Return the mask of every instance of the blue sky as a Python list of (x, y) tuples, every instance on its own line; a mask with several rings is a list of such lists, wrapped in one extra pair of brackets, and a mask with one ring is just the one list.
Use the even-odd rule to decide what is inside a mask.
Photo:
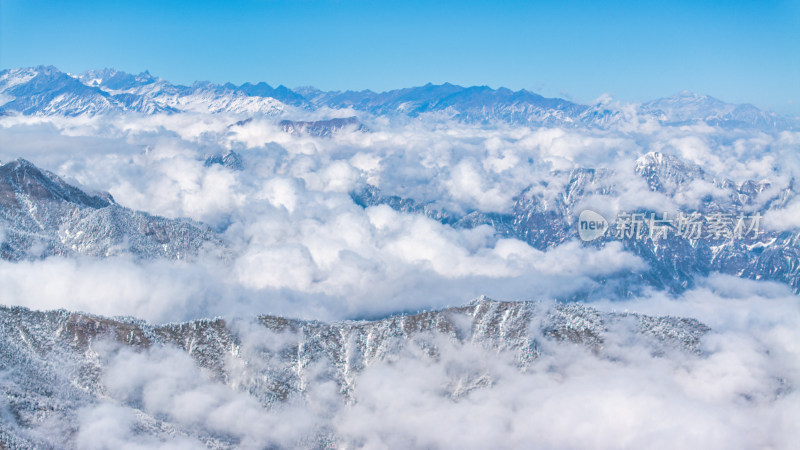
[(359, 1), (271, 0), (249, 1), (84, 1), (0, 0), (0, 68), (51, 64), (71, 73), (93, 68), (112, 67), (131, 72), (149, 71), (173, 82), (190, 83), (195, 80), (244, 82), (259, 81), (290, 86), (312, 85), (324, 89), (364, 89), (383, 90), (435, 82), (524, 88), (547, 95), (587, 102), (606, 92), (621, 100), (638, 101), (669, 95), (684, 89), (705, 93), (733, 102), (747, 102), (776, 111), (800, 115), (800, 1), (573, 1)]

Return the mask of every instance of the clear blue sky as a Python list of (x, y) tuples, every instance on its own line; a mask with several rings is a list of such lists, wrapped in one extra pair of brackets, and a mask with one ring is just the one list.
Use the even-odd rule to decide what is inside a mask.
[(500, 1), (359, 1), (271, 0), (249, 1), (78, 1), (0, 0), (0, 68), (50, 64), (71, 72), (110, 67), (137, 73), (146, 69), (172, 82), (187, 83), (197, 80), (244, 82), (259, 81), (290, 86), (312, 85), (324, 89), (387, 89), (447, 81), (459, 84), (530, 89), (548, 96), (560, 96), (587, 103), (605, 92), (623, 100), (639, 101), (672, 94), (684, 89), (705, 93), (733, 102), (747, 102), (781, 112), (800, 115), (800, 0), (724, 1)]

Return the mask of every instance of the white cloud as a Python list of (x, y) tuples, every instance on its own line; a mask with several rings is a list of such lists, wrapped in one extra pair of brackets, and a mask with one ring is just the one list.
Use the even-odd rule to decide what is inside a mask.
[[(183, 114), (156, 117), (34, 118), (13, 116), (0, 119), (0, 160), (23, 157), (88, 189), (109, 190), (120, 204), (167, 217), (191, 217), (220, 229), (232, 249), (228, 260), (206, 255), (193, 262), (137, 261), (127, 257), (58, 259), (0, 264), (0, 295), (5, 303), (40, 309), (66, 308), (106, 315), (130, 315), (158, 322), (222, 315), (232, 317), (268, 313), (316, 319), (365, 317), (462, 303), (483, 293), (498, 299), (548, 299), (590, 289), (598, 277), (644, 269), (644, 263), (615, 243), (598, 249), (570, 241), (543, 252), (515, 239), (499, 239), (488, 226), (460, 230), (419, 215), (401, 214), (386, 206), (359, 208), (347, 192), (365, 181), (388, 193), (431, 202), (453, 211), (507, 211), (516, 195), (530, 185), (550, 203), (562, 192), (568, 176), (551, 172), (582, 167), (607, 168), (615, 172), (606, 182), (616, 193), (588, 197), (583, 204), (608, 216), (642, 207), (664, 210), (695, 205), (705, 195), (723, 196), (717, 187), (700, 180), (677, 188), (674, 197), (652, 192), (633, 170), (635, 158), (651, 150), (675, 154), (736, 181), (770, 179), (774, 185), (757, 199), (760, 204), (779, 194), (800, 171), (796, 152), (800, 134), (715, 129), (705, 126), (665, 127), (633, 117), (622, 126), (608, 130), (471, 126), (434, 118), (393, 120), (364, 117), (372, 133), (344, 133), (327, 139), (288, 135), (265, 118), (234, 126), (241, 116)], [(370, 368), (358, 376), (353, 405), (342, 406), (332, 385), (322, 383), (300, 403), (272, 410), (230, 386), (212, 380), (183, 353), (164, 347), (137, 353), (114, 349), (109, 355), (108, 402), (80, 411), (82, 426), (75, 440), (79, 447), (195, 447), (197, 440), (142, 436), (134, 432), (142, 414), (163, 417), (187, 429), (224, 430), (253, 445), (289, 445), (320, 423), (329, 424), (349, 447), (517, 448), (521, 447), (578, 448), (788, 448), (800, 438), (795, 427), (800, 411), (795, 385), (800, 384), (800, 320), (797, 299), (785, 285), (712, 275), (677, 299), (655, 291), (631, 300), (597, 301), (597, 308), (700, 318), (715, 330), (704, 340), (702, 356), (670, 353), (654, 357), (648, 340), (631, 337), (630, 329), (610, 329), (602, 356), (571, 345), (552, 344), (532, 368), (521, 372), (501, 354), (472, 346), (451, 346), (438, 361), (414, 354)], [(242, 154), (246, 169), (240, 172), (203, 164), (204, 155), (232, 150)], [(798, 227), (795, 201), (766, 215), (764, 226)], [(261, 345), (282, 343), (252, 327), (241, 351), (257, 353)], [(468, 391), (471, 369), (489, 377), (487, 386)], [(255, 369), (230, 363), (234, 382), (245, 380)]]

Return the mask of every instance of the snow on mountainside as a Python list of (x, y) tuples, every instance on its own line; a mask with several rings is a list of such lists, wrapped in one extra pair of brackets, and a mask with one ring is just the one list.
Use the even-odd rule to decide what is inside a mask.
[[(72, 77), (59, 71), (53, 67), (37, 67), (39, 68), (11, 70), (0, 72), (0, 92), (5, 102), (2, 106), (3, 110), (19, 112), (28, 115), (34, 114), (76, 116), (84, 114), (91, 115), (106, 113), (126, 109), (125, 102), (95, 87), (89, 87)], [(156, 112), (154, 108), (147, 108), (149, 112)]]
[[(649, 265), (645, 271), (628, 272), (602, 280), (610, 294), (629, 296), (645, 286), (680, 292), (692, 287), (695, 278), (717, 272), (754, 279), (774, 280), (789, 284), (796, 293), (800, 293), (800, 230), (780, 231), (759, 230), (758, 236), (745, 239), (716, 238), (705, 236), (701, 239), (688, 239), (671, 234), (665, 237), (650, 237), (646, 220), (642, 225), (643, 236), (637, 239), (621, 239), (624, 248), (642, 258)], [(487, 213), (477, 210), (462, 214), (456, 214), (405, 198), (383, 194), (373, 186), (366, 186), (352, 193), (355, 202), (364, 207), (384, 204), (403, 212), (423, 215), (458, 228), (474, 228), (481, 225), (490, 225), (498, 236), (517, 238), (543, 251), (577, 238), (578, 231), (575, 220), (588, 197), (614, 195), (613, 173), (603, 169), (576, 169), (566, 172), (553, 172), (550, 182), (563, 181), (564, 186), (552, 200), (530, 188), (520, 193), (510, 213)], [(773, 208), (782, 208), (795, 196), (792, 189), (768, 193), (769, 183), (749, 181), (738, 183), (708, 174), (699, 167), (675, 157), (651, 151), (636, 160), (635, 172), (646, 181), (651, 190), (674, 196), (682, 189), (691, 189), (692, 183), (703, 182), (720, 189), (720, 195), (706, 197), (694, 212), (710, 217), (717, 213), (733, 218), (757, 212), (763, 215)], [(612, 231), (598, 242), (606, 244), (617, 240)], [(661, 215), (662, 211), (639, 210), (645, 217), (652, 212)]]
[[(4, 393), (4, 420), (0, 421), (0, 446), (15, 448), (74, 447), (88, 410), (111, 404), (137, 412), (128, 423), (140, 438), (192, 438), (211, 448), (249, 447), (333, 448), (350, 447), (326, 424), (331, 415), (359, 402), (361, 375), (384, 364), (399, 366), (417, 361), (433, 365), (462, 351), (485, 357), (488, 367), (452, 364), (447, 369), (447, 381), (436, 394), (451, 402), (468, 401), (470, 393), (491, 390), (496, 383), (504, 381), (490, 369), (507, 364), (521, 371), (536, 365), (540, 356), (559, 351), (561, 347), (572, 353), (584, 348), (600, 359), (606, 358), (606, 341), (612, 333), (611, 347), (643, 341), (655, 356), (674, 351), (690, 359), (701, 353), (700, 340), (711, 330), (697, 320), (629, 314), (603, 313), (581, 305), (548, 305), (532, 302), (500, 302), (482, 298), (465, 306), (369, 321), (323, 323), (268, 316), (230, 322), (220, 319), (154, 326), (135, 320), (112, 319), (64, 311), (38, 312), (16, 307), (0, 307), (0, 388)], [(306, 408), (322, 412), (322, 419), (276, 442), (281, 433), (251, 434), (241, 427), (219, 429), (192, 416), (212, 413), (212, 398), (221, 394), (234, 398), (237, 414), (253, 405), (248, 417), (257, 418), (260, 413), (284, 414), (284, 408)], [(170, 386), (185, 388), (183, 399), (188, 401), (193, 392), (200, 394), (209, 410), (188, 414), (163, 408), (165, 399), (152, 396)], [(146, 370), (137, 376), (143, 384), (153, 376), (153, 386), (142, 385), (139, 393), (126, 394), (120, 389), (121, 369), (130, 374)], [(182, 363), (164, 372), (158, 367), (163, 360)], [(315, 399), (321, 388), (331, 392), (323, 403)], [(185, 368), (193, 377), (177, 379)]]
[(184, 259), (196, 256), (203, 247), (221, 247), (221, 241), (208, 227), (186, 220), (171, 220), (128, 209), (116, 204), (109, 194), (90, 195), (66, 183), (56, 175), (39, 169), (27, 161), (20, 159), (0, 165), (0, 224), (4, 231), (4, 239), (0, 248), (0, 258), (13, 261), (57, 255), (67, 256), (76, 255), (106, 256), (129, 253), (141, 258), (163, 257), (173, 259)]
[(403, 113), (412, 116), (433, 112), (443, 112), (454, 118), (470, 122), (478, 122), (498, 120), (516, 123), (559, 124), (572, 122), (588, 108), (565, 100), (547, 98), (524, 90), (515, 92), (504, 88), (495, 90), (485, 86), (463, 87), (446, 83), (442, 85), (428, 84), (424, 86), (377, 93), (371, 91), (321, 92), (316, 93), (311, 101), (315, 104), (336, 108), (349, 108), (377, 115)]
[(116, 112), (134, 112), (146, 114), (171, 113), (182, 111), (209, 113), (227, 112), (245, 114), (275, 115), (286, 109), (284, 104), (272, 98), (252, 97), (236, 90), (209, 83), (196, 83), (191, 86), (174, 85), (146, 74), (135, 76), (111, 70), (89, 72), (77, 77), (60, 72), (53, 67), (37, 67), (37, 68), (0, 71), (0, 96), (6, 100), (0, 109), (30, 115), (63, 115), (67, 116), (92, 115)]
[[(504, 88), (493, 89), (486, 86), (464, 87), (447, 83), (440, 85), (433, 84), (378, 93), (371, 91), (322, 91), (312, 88), (290, 89), (282, 85), (275, 88), (265, 83), (223, 84), (196, 82), (190, 86), (174, 85), (147, 72), (134, 75), (110, 69), (88, 71), (76, 76), (65, 74), (52, 67), (34, 67), (0, 71), (0, 112), (16, 112), (28, 115), (92, 115), (123, 111), (151, 114), (183, 111), (275, 116), (291, 111), (330, 109), (349, 109), (375, 115), (403, 115), (413, 117), (425, 114), (435, 114), (470, 123), (501, 122), (532, 126), (607, 127), (624, 120), (625, 114), (607, 105), (583, 105), (557, 98), (549, 98), (524, 90), (514, 91)], [(751, 105), (732, 105), (707, 96), (683, 92), (676, 96), (647, 102), (638, 108), (639, 119), (656, 120), (664, 124), (677, 125), (701, 122), (716, 126), (768, 129), (798, 129), (798, 120), (762, 111)]]
[(283, 120), (278, 123), (279, 127), (285, 132), (297, 135), (305, 134), (317, 137), (329, 137), (336, 133), (346, 129), (362, 132), (368, 131), (367, 127), (360, 123), (356, 117), (348, 117), (346, 118), (339, 118), (317, 121), (301, 121)]
[(101, 86), (113, 90), (122, 90), (131, 89), (158, 82), (158, 78), (152, 76), (148, 71), (135, 75), (115, 70), (115, 69), (106, 68), (106, 69), (88, 71), (81, 74), (77, 77), (80, 81), (89, 86)]

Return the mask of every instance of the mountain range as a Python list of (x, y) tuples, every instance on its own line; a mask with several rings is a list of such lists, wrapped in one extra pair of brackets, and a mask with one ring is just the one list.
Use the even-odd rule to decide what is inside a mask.
[[(112, 112), (132, 112), (144, 114), (167, 114), (185, 111), (220, 113), (224, 112), (247, 116), (294, 116), (313, 111), (343, 111), (378, 116), (398, 116), (417, 117), (427, 115), (440, 116), (469, 123), (506, 123), (518, 125), (574, 127), (606, 127), (632, 118), (615, 106), (602, 102), (591, 105), (585, 105), (558, 98), (548, 98), (526, 90), (493, 89), (486, 86), (464, 87), (447, 83), (440, 85), (432, 84), (377, 93), (372, 91), (323, 91), (308, 87), (291, 89), (281, 85), (275, 88), (263, 82), (242, 84), (197, 82), (189, 86), (172, 84), (147, 72), (134, 75), (110, 69), (88, 71), (77, 75), (64, 73), (51, 66), (0, 70), (0, 113), (6, 114), (78, 116), (104, 114)], [(799, 120), (763, 111), (751, 105), (732, 105), (705, 95), (683, 92), (673, 96), (636, 105), (636, 120), (650, 120), (669, 125), (701, 123), (725, 127), (742, 127), (769, 130), (798, 128)]]
[[(578, 304), (550, 306), (534, 302), (501, 302), (482, 297), (464, 306), (409, 315), (397, 315), (373, 321), (314, 322), (259, 315), (253, 322), (215, 319), (155, 326), (131, 319), (109, 318), (64, 311), (36, 312), (24, 308), (0, 306), (0, 387), (3, 393), (0, 427), (0, 447), (19, 449), (75, 447), (86, 411), (110, 403), (135, 411), (130, 425), (139, 437), (170, 439), (190, 438), (207, 448), (340, 448), (345, 445), (325, 421), (288, 438), (288, 442), (273, 442), (279, 434), (267, 429), (266, 441), (253, 443), (235, 427), (220, 430), (194, 418), (159, 406), (166, 398), (150, 397), (168, 386), (143, 386), (139, 393), (125, 394), (108, 387), (110, 376), (123, 377), (118, 366), (130, 363), (129, 373), (150, 369), (157, 378), (160, 365), (169, 362), (171, 367), (156, 383), (184, 382), (182, 402), (190, 401), (192, 393), (208, 400), (224, 386), (248, 399), (234, 403), (240, 409), (252, 402), (279, 415), (283, 408), (305, 404), (314, 409), (312, 390), (330, 384), (335, 398), (327, 415), (353, 402), (361, 374), (374, 366), (417, 361), (434, 365), (445, 351), (486, 352), (490, 362), (503, 365), (508, 358), (519, 371), (560, 346), (583, 348), (603, 358), (608, 333), (622, 333), (627, 339), (648, 342), (653, 355), (673, 351), (700, 356), (699, 341), (711, 329), (696, 320), (621, 313), (604, 313)], [(439, 394), (455, 404), (472, 391), (487, 389), (498, 381), (491, 371), (467, 365), (448, 368), (448, 383)], [(202, 371), (192, 372), (194, 378), (182, 380), (176, 361), (192, 360)], [(148, 354), (154, 361), (141, 359)]]

